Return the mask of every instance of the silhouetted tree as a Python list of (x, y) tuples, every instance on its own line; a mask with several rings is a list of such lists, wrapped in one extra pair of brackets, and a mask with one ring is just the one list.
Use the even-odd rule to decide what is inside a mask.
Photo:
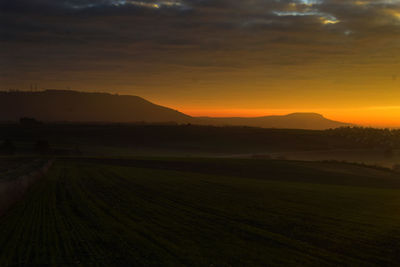
[(14, 154), (16, 149), (14, 143), (10, 140), (6, 139), (0, 146), (0, 152), (3, 154), (11, 155)]

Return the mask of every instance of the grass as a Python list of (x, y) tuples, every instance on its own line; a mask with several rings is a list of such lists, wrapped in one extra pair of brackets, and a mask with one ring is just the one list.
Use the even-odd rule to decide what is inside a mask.
[(11, 180), (30, 173), (37, 170), (44, 165), (47, 159), (41, 159), (30, 157), (18, 157), (20, 156), (11, 157), (0, 157), (0, 183), (4, 180)]
[(0, 219), (0, 266), (52, 265), (111, 266), (174, 266), (187, 265), (191, 266), (324, 265), (398, 265), (400, 261), (400, 177), (389, 171), (342, 163), (320, 163), (281, 161), (218, 159), (133, 159), (129, 160), (81, 159), (77, 160), (58, 160), (45, 177), (31, 188), (26, 198)]

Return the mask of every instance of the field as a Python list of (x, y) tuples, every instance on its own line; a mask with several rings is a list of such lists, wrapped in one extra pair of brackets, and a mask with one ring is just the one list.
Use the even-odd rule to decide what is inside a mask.
[(182, 265), (195, 266), (318, 265), (399, 265), (400, 258), (400, 175), (388, 170), (344, 163), (230, 159), (153, 159), (149, 158), (133, 159), (72, 159), (65, 158), (56, 161), (45, 177), (31, 187), (24, 200), (20, 201), (4, 216), (0, 218), (0, 266), (50, 265), (113, 266), (178, 266)]
[(29, 174), (30, 172), (35, 171), (39, 168), (43, 166), (43, 165), (47, 160), (30, 157), (0, 157), (0, 183), (5, 180), (11, 180), (17, 177)]

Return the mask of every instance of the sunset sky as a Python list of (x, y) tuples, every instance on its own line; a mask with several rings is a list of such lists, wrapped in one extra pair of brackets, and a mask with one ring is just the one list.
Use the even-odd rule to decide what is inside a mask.
[(0, 0), (0, 90), (12, 89), (29, 90), (31, 84), (37, 84), (38, 88), (70, 89), (88, 91), (97, 91), (138, 95), (158, 104), (172, 107), (190, 115), (227, 116), (256, 116), (297, 112), (319, 112), (328, 118), (365, 125), (400, 127), (400, 0), (171, 0)]

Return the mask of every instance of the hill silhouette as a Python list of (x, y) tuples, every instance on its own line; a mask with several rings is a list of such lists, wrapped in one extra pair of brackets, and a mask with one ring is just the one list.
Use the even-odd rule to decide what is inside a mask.
[(35, 119), (47, 122), (118, 122), (125, 123), (145, 121), (146, 122), (171, 122), (186, 123), (190, 121), (191, 117), (172, 109), (154, 104), (138, 96), (120, 95), (116, 95), (105, 93), (92, 93), (72, 91), (56, 90), (47, 90), (40, 92), (4, 92), (0, 93), (0, 120), (5, 121), (16, 121), (23, 117), (34, 117)]
[(40, 121), (49, 122), (91, 122), (114, 123), (133, 123), (137, 122), (158, 123), (174, 122), (177, 123), (189, 123), (206, 125), (223, 126), (229, 125), (238, 126), (248, 126), (270, 128), (326, 129), (333, 128), (349, 125), (344, 123), (326, 119), (322, 115), (314, 113), (296, 113), (283, 116), (271, 116), (248, 118), (226, 118), (192, 117), (173, 109), (154, 104), (138, 96), (124, 95), (118, 95), (106, 93), (96, 93), (61, 90), (45, 90), (47, 91), (33, 92), (16, 91), (8, 92), (0, 92), (0, 121), (17, 121), (23, 118), (33, 118)]
[(344, 123), (336, 121), (330, 120), (326, 118), (320, 114), (316, 113), (293, 113), (286, 115), (278, 115), (258, 117), (246, 118), (239, 117), (221, 118), (202, 117), (203, 122), (207, 124), (226, 126), (224, 125), (244, 126), (248, 126), (268, 128), (281, 128), (304, 129), (323, 129), (336, 128), (345, 126), (349, 126), (349, 124)]

